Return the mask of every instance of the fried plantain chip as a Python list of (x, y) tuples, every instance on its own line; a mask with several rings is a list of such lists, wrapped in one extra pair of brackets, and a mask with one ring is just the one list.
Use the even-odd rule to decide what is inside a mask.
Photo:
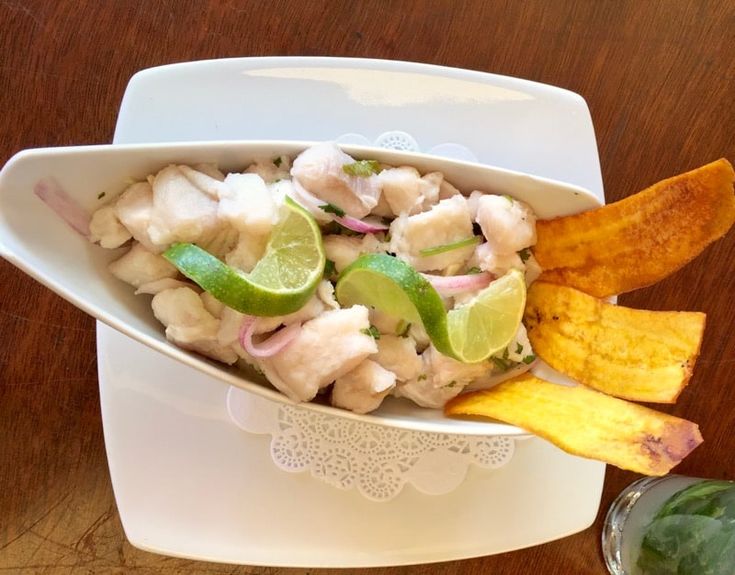
[(667, 403), (674, 403), (689, 380), (699, 352), (705, 325), (705, 314), (697, 312), (673, 312), (637, 310), (607, 303), (573, 288), (535, 281), (528, 291), (524, 320), (534, 352), (553, 368), (588, 386), (611, 395), (637, 401)]
[(703, 441), (697, 425), (691, 422), (613, 397), (581, 386), (569, 387), (540, 380), (527, 373), (487, 390), (472, 392), (456, 397), (445, 406), (445, 414), (485, 416), (516, 425), (548, 440), (569, 453), (606, 462), (621, 468), (649, 475), (664, 475)]
[(543, 269), (541, 280), (574, 287), (594, 296), (603, 297), (626, 292), (653, 284), (674, 272), (698, 255), (712, 242), (724, 235), (735, 221), (735, 197), (733, 193), (734, 172), (731, 164), (724, 158), (694, 170), (662, 181), (630, 197), (588, 212), (537, 222), (537, 243), (532, 252)]

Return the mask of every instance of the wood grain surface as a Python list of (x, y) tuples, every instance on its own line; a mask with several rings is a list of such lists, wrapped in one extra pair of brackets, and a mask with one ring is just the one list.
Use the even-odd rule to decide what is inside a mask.
[[(110, 142), (121, 97), (130, 76), (140, 69), (180, 61), (237, 56), (296, 55), (356, 56), (417, 61), (505, 74), (552, 84), (578, 92), (587, 100), (594, 121), (608, 202), (619, 199), (656, 181), (724, 156), (735, 161), (735, 3), (731, 0), (463, 1), (459, 0), (363, 1), (272, 0), (268, 2), (221, 0), (0, 0), (0, 162), (23, 148)], [(0, 573), (85, 575), (90, 574), (323, 574), (329, 570), (268, 568), (210, 564), (169, 558), (136, 550), (125, 540), (111, 489), (100, 420), (93, 320), (0, 260)], [(665, 410), (698, 422), (706, 441), (677, 469), (680, 474), (735, 479), (735, 405), (732, 374), (735, 369), (735, 232), (683, 269), (658, 285), (621, 297), (621, 303), (639, 308), (700, 310), (708, 313), (708, 327), (695, 377), (676, 405)], [(565, 539), (513, 553), (434, 565), (373, 569), (375, 575), (569, 573), (605, 573), (599, 542), (603, 515), (612, 500), (636, 475), (608, 467), (600, 514), (591, 528)]]

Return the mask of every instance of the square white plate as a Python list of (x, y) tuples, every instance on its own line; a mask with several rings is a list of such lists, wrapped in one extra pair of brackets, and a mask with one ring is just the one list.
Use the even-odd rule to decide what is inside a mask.
[[(113, 487), (126, 535), (133, 545), (159, 553), (215, 561), (276, 566), (359, 567), (433, 562), (491, 554), (534, 545), (580, 531), (593, 523), (598, 509), (604, 474), (604, 464), (570, 456), (539, 439), (517, 442), (513, 461), (499, 470), (472, 469), (464, 483), (450, 495), (424, 496), (409, 487), (389, 503), (372, 503), (353, 491), (340, 491), (305, 474), (290, 474), (277, 469), (270, 459), (268, 437), (247, 434), (229, 422), (225, 404), (226, 386), (155, 352), (98, 323), (99, 374), (104, 430)], [(586, 104), (578, 95), (550, 86), (490, 74), (401, 62), (322, 58), (257, 58), (186, 63), (141, 71), (131, 79), (122, 103), (114, 143), (202, 140), (279, 139), (325, 140), (356, 132), (371, 142), (386, 132), (399, 130), (413, 137), (423, 152), (444, 143), (460, 144), (486, 163), (565, 181), (587, 188), (602, 200), (603, 196), (594, 132)]]

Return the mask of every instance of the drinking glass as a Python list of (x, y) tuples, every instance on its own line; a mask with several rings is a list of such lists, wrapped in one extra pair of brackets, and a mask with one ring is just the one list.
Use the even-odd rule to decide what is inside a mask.
[(703, 479), (676, 475), (668, 475), (663, 477), (647, 477), (632, 483), (616, 498), (607, 514), (602, 533), (602, 550), (609, 572), (614, 575), (735, 575), (735, 482)]

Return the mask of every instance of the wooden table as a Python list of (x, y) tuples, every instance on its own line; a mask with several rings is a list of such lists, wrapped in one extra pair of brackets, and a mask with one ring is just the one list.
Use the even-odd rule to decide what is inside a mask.
[[(365, 2), (284, 0), (265, 2), (229, 0), (2, 0), (0, 8), (0, 162), (22, 148), (111, 142), (119, 102), (129, 77), (139, 69), (172, 62), (219, 57), (277, 55), (331, 55), (410, 60), (511, 75), (565, 87), (584, 96), (594, 121), (608, 202), (617, 200), (654, 182), (723, 156), (735, 161), (735, 42), (735, 5), (732, 1), (630, 0), (466, 2), (446, 0)], [(103, 444), (96, 373), (94, 321), (6, 263), (0, 261), (0, 329), (3, 344), (0, 350), (0, 571), (19, 575), (115, 573), (159, 574), (302, 573), (306, 570), (217, 565), (167, 558), (137, 550), (125, 541), (112, 493)], [(735, 273), (735, 233), (729, 233), (694, 262), (660, 284), (622, 297), (620, 303), (641, 308), (702, 310), (708, 314), (708, 326), (695, 376), (676, 405), (665, 410), (698, 422), (706, 441), (677, 469), (681, 474), (735, 478), (735, 411), (731, 374), (735, 365)], [(520, 573), (605, 573), (599, 543), (603, 515), (613, 498), (636, 475), (609, 467), (599, 515), (592, 528), (556, 542), (507, 554), (427, 566), (375, 569), (379, 574)]]

